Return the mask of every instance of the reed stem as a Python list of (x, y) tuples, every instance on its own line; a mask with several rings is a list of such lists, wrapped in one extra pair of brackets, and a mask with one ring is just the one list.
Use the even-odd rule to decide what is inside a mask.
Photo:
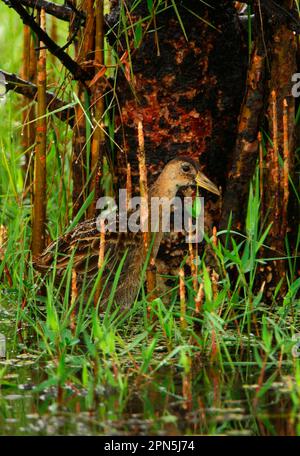
[[(46, 193), (46, 153), (47, 127), (46, 112), (47, 108), (46, 97), (46, 49), (41, 42), (40, 47), (37, 69), (37, 85), (38, 89), (37, 96), (37, 112), (38, 118), (36, 124), (36, 144), (34, 170), (34, 199), (32, 219), (32, 251), (33, 257), (38, 256), (43, 250), (45, 246), (46, 211), (47, 196)], [(40, 20), (42, 29), (46, 31), (46, 17), (45, 10), (41, 8)]]

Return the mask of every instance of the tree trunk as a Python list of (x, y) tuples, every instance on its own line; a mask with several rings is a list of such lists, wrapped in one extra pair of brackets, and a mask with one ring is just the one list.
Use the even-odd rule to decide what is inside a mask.
[[(174, 157), (185, 155), (197, 159), (208, 176), (216, 183), (224, 188), (226, 184), (226, 175), (232, 164), (238, 117), (245, 90), (245, 84), (248, 53), (234, 7), (226, 2), (210, 2), (215, 8), (209, 8), (200, 1), (183, 1), (178, 4), (177, 13), (172, 6), (156, 16), (156, 20), (142, 22), (143, 40), (135, 45), (137, 32), (129, 28), (128, 33), (133, 76), (129, 77), (126, 71), (120, 71), (116, 86), (120, 110), (115, 115), (116, 140), (125, 153), (117, 152), (119, 182), (121, 186), (125, 185), (127, 160), (131, 164), (133, 179), (137, 174), (137, 124), (141, 120), (144, 128), (146, 156), (150, 183), (154, 180), (164, 164)], [(169, 273), (177, 266), (182, 258), (182, 248), (186, 248), (180, 235), (176, 235), (171, 241), (163, 242), (160, 255), (168, 259), (168, 267), (163, 269)], [(204, 194), (206, 201), (206, 225), (218, 224), (220, 214), (220, 204), (218, 199), (208, 194)], [(131, 23), (149, 15), (145, 1), (130, 16)], [(121, 37), (118, 47), (120, 59), (127, 47), (125, 37)]]

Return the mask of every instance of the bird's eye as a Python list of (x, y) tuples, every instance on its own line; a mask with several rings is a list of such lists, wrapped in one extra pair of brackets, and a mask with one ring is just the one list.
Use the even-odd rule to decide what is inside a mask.
[(191, 168), (190, 169), (190, 165), (186, 164), (183, 164), (182, 166), (182, 170), (187, 173), (188, 172), (190, 172)]

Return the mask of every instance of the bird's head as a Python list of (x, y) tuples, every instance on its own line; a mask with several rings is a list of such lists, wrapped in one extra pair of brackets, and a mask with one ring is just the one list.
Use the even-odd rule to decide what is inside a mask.
[(163, 177), (168, 181), (169, 185), (172, 184), (176, 187), (176, 191), (183, 187), (196, 186), (196, 185), (209, 191), (217, 195), (220, 195), (220, 192), (216, 185), (209, 180), (200, 170), (198, 163), (192, 159), (188, 157), (180, 157), (170, 161), (165, 167), (162, 173)]

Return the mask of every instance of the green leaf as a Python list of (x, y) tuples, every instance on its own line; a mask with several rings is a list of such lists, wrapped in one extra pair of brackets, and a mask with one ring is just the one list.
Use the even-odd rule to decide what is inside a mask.
[(194, 218), (198, 218), (200, 216), (202, 208), (201, 201), (202, 200), (198, 197), (196, 197), (193, 204), (192, 209), (192, 215)]
[(137, 48), (139, 47), (142, 40), (142, 23), (140, 22), (138, 22), (135, 28), (134, 35), (134, 47)]
[(147, 5), (149, 13), (151, 14), (153, 9), (153, 0), (147, 0)]

